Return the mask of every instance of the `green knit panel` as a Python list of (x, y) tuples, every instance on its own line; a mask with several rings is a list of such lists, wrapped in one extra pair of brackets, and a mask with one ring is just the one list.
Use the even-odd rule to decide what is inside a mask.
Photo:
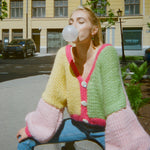
[(102, 78), (100, 71), (100, 64), (98, 59), (94, 70), (91, 76), (90, 80), (88, 84), (87, 91), (87, 98), (88, 106), (87, 104), (88, 113), (89, 117), (94, 118), (100, 118), (105, 119), (105, 115), (103, 107), (104, 106), (103, 99)]
[(87, 95), (88, 105), (88, 113), (89, 117), (94, 118), (99, 118), (106, 119), (108, 115), (118, 111), (121, 109), (126, 107), (126, 100), (122, 84), (122, 82), (120, 74), (120, 66), (118, 56), (116, 50), (111, 46), (107, 46), (109, 47), (104, 48), (100, 54), (96, 63), (95, 68), (91, 76), (91, 78), (88, 84), (88, 91)]

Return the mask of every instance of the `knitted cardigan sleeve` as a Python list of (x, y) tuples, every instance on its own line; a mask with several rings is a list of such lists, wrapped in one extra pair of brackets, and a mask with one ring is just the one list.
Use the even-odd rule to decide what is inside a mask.
[(42, 97), (45, 101), (47, 103), (59, 109), (63, 109), (66, 105), (66, 83), (65, 66), (65, 47), (62, 47), (57, 53), (54, 64), (49, 80), (45, 90), (42, 96)]
[[(150, 136), (145, 132), (143, 128), (140, 124), (136, 116), (132, 110), (129, 104), (127, 102), (127, 106), (126, 108), (112, 114), (108, 116), (107, 120), (106, 120), (105, 139), (106, 146), (106, 150), (149, 150), (150, 148)], [(128, 99), (127, 100), (128, 102)]]
[(120, 67), (118, 56), (116, 49), (111, 46), (108, 46), (102, 51), (100, 55), (101, 67), (102, 85), (103, 87), (103, 99), (105, 115), (106, 117), (114, 112), (118, 111), (121, 109), (126, 107), (126, 100), (125, 95), (123, 89), (121, 76), (120, 69), (119, 65)]
[(63, 115), (63, 111), (60, 110), (48, 104), (42, 99), (40, 99), (40, 100), (35, 111), (28, 113), (25, 119), (26, 121), (27, 126), (26, 127), (26, 134), (30, 137), (32, 137), (41, 143), (45, 143), (47, 142), (54, 136), (62, 121)]

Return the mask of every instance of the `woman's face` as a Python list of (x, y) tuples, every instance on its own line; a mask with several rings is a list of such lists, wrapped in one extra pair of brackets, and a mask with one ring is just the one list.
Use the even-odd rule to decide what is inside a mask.
[(78, 31), (78, 35), (79, 33), (77, 40), (73, 42), (76, 43), (81, 42), (85, 42), (91, 40), (92, 34), (92, 29), (93, 27), (88, 17), (88, 14), (85, 12), (81, 10), (76, 11), (74, 12), (69, 20), (69, 25), (73, 25)]

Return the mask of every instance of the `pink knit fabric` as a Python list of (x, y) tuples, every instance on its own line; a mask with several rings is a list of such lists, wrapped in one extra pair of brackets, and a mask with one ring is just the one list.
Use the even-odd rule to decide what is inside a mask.
[(43, 100), (41, 99), (37, 107), (36, 111), (30, 113), (26, 116), (26, 120), (29, 132), (32, 136), (33, 137), (38, 141), (42, 143), (44, 143), (48, 141), (53, 137), (56, 132), (62, 121), (62, 117), (63, 112), (48, 104)]
[(131, 109), (129, 105), (128, 104), (126, 108), (114, 113), (109, 116), (108, 117), (106, 121), (106, 130), (105, 134), (106, 134), (105, 140), (106, 144), (106, 150), (150, 150), (150, 139), (149, 135), (145, 132), (143, 128), (138, 121), (136, 116)]

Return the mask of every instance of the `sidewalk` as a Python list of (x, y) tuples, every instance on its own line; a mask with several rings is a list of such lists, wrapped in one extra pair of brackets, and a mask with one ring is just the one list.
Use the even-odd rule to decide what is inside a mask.
[[(49, 77), (49, 75), (37, 75), (39, 76), (34, 76), (30, 77), (17, 79), (4, 82), (0, 83), (0, 96), (1, 94), (0, 103), (0, 121), (0, 128), (1, 132), (0, 137), (0, 145), (2, 150), (17, 150), (17, 144), (16, 135), (19, 129), (25, 126), (25, 123), (24, 119), (27, 113), (33, 111), (36, 107), (38, 102), (41, 97), (41, 95), (44, 90)], [(93, 149), (96, 150), (100, 150), (99, 146), (96, 144), (92, 142), (87, 141), (83, 141), (81, 142), (77, 142), (75, 145), (77, 150), (89, 150)], [(64, 143), (60, 144), (56, 144), (44, 145), (36, 147), (35, 150), (60, 150), (60, 147), (65, 144)], [(68, 117), (67, 111), (66, 113), (65, 111), (64, 118)]]
[(38, 57), (51, 56), (56, 55), (56, 53), (48, 53), (44, 54), (40, 53), (37, 52), (37, 54), (36, 52), (34, 57)]

